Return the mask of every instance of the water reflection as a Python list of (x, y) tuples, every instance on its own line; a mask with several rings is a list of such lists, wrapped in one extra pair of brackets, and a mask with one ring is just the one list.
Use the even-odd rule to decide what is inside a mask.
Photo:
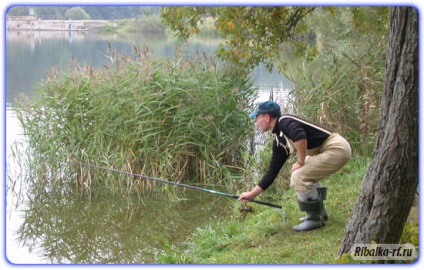
[[(93, 264), (116, 263), (128, 264), (155, 263), (155, 254), (167, 248), (181, 248), (188, 237), (194, 232), (196, 227), (200, 227), (225, 218), (232, 213), (237, 206), (236, 202), (224, 197), (172, 186), (164, 192), (154, 191), (148, 193), (125, 196), (111, 196), (101, 192), (92, 192), (88, 195), (75, 192), (69, 184), (63, 192), (54, 192), (50, 189), (40, 189), (27, 185), (35, 175), (29, 175), (22, 155), (14, 155), (26, 150), (25, 141), (13, 110), (9, 107), (6, 114), (7, 134), (7, 174), (7, 240), (6, 251), (8, 260), (17, 264), (28, 263), (32, 264), (59, 263), (89, 263)], [(225, 191), (225, 187), (204, 187)]]
[(176, 190), (175, 194), (170, 199), (169, 194), (161, 193), (144, 194), (141, 199), (134, 197), (129, 205), (128, 199), (111, 197), (101, 193), (97, 194), (89, 201), (86, 197), (70, 196), (59, 196), (52, 194), (42, 193), (38, 194), (28, 202), (24, 217), (24, 222), (18, 230), (20, 241), (31, 250), (38, 250), (42, 252), (41, 256), (49, 263), (67, 263), (100, 264), (113, 263), (132, 264), (155, 263), (155, 254), (167, 246), (177, 248), (184, 244), (184, 240), (200, 225), (224, 218), (231, 212), (234, 206), (228, 199), (218, 198), (208, 195), (204, 195), (191, 191)]

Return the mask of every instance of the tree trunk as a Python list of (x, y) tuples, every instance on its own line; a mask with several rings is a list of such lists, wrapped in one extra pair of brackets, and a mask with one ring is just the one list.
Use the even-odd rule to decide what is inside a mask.
[(390, 13), (389, 42), (386, 63), (386, 74), (381, 105), (377, 137), (371, 161), (363, 180), (359, 196), (352, 214), (342, 243), (339, 250), (339, 257), (344, 253), (349, 253), (354, 244), (369, 244), (373, 242), (380, 244), (398, 244), (417, 190), (418, 182), (418, 17), (417, 10), (411, 7), (392, 7)]

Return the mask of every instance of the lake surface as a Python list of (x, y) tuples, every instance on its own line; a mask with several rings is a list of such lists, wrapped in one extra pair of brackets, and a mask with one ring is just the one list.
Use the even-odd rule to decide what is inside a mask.
[[(111, 197), (97, 194), (89, 200), (83, 196), (53, 196), (49, 193), (29, 194), (24, 183), (18, 180), (25, 177), (25, 168), (11, 157), (11, 146), (21, 141), (21, 129), (13, 110), (14, 101), (23, 93), (29, 96), (34, 96), (46, 72), (53, 68), (67, 70), (72, 60), (98, 68), (110, 62), (107, 52), (108, 44), (118, 52), (132, 54), (133, 46), (141, 47), (146, 46), (153, 55), (159, 57), (171, 57), (178, 42), (172, 37), (137, 36), (128, 41), (115, 36), (103, 36), (94, 34), (59, 32), (6, 32), (6, 154), (7, 162), (6, 182), (7, 192), (6, 231), (6, 254), (9, 261), (16, 264), (85, 263), (91, 264), (106, 263), (136, 264), (155, 263), (155, 256), (167, 248), (179, 248), (190, 235), (199, 227), (223, 219), (232, 214), (237, 206), (237, 201), (227, 198), (177, 187), (173, 193), (154, 191), (128, 199)], [(277, 72), (268, 73), (262, 68), (258, 68), (252, 73), (262, 101), (268, 99), (271, 90), (275, 92), (274, 96), (283, 95), (293, 86), (288, 80)], [(202, 50), (212, 53), (218, 46), (220, 40), (212, 38), (190, 40), (187, 50)], [(222, 187), (216, 186), (209, 188), (225, 192)], [(21, 142), (18, 147), (26, 148)], [(15, 185), (12, 190), (11, 183)]]

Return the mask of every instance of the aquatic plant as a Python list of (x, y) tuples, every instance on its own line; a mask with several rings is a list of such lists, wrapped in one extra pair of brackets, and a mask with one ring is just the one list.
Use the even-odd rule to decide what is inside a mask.
[(71, 183), (88, 194), (95, 188), (101, 187), (121, 193), (133, 193), (154, 184), (142, 179), (132, 179), (127, 176), (77, 165), (69, 162), (76, 162), (177, 181), (192, 182), (206, 184), (229, 183), (228, 178), (243, 174), (243, 154), (248, 136), (252, 133), (246, 110), (250, 110), (256, 93), (251, 80), (244, 74), (240, 74), (234, 67), (218, 62), (207, 53), (185, 52), (178, 47), (173, 58), (151, 58), (146, 48), (134, 48), (134, 56), (119, 54), (109, 47), (110, 64), (99, 69), (74, 63), (68, 72), (53, 70), (47, 74), (36, 98), (23, 97), (17, 103), (17, 113), (29, 145), (28, 162), (34, 182), (52, 187), (53, 183), (62, 182)]

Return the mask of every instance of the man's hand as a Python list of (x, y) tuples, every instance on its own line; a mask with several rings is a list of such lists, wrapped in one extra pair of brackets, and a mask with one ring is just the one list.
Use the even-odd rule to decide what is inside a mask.
[(244, 192), (241, 194), (240, 195), (238, 199), (239, 201), (243, 201), (246, 202), (252, 200), (263, 191), (261, 187), (257, 186), (256, 186), (249, 192)]
[(240, 195), (238, 200), (241, 201), (247, 202), (254, 199), (255, 196), (251, 193), (253, 192), (244, 192), (241, 194)]
[(293, 164), (292, 167), (291, 172), (292, 172), (302, 167), (304, 165), (299, 163), (299, 162), (297, 162)]

